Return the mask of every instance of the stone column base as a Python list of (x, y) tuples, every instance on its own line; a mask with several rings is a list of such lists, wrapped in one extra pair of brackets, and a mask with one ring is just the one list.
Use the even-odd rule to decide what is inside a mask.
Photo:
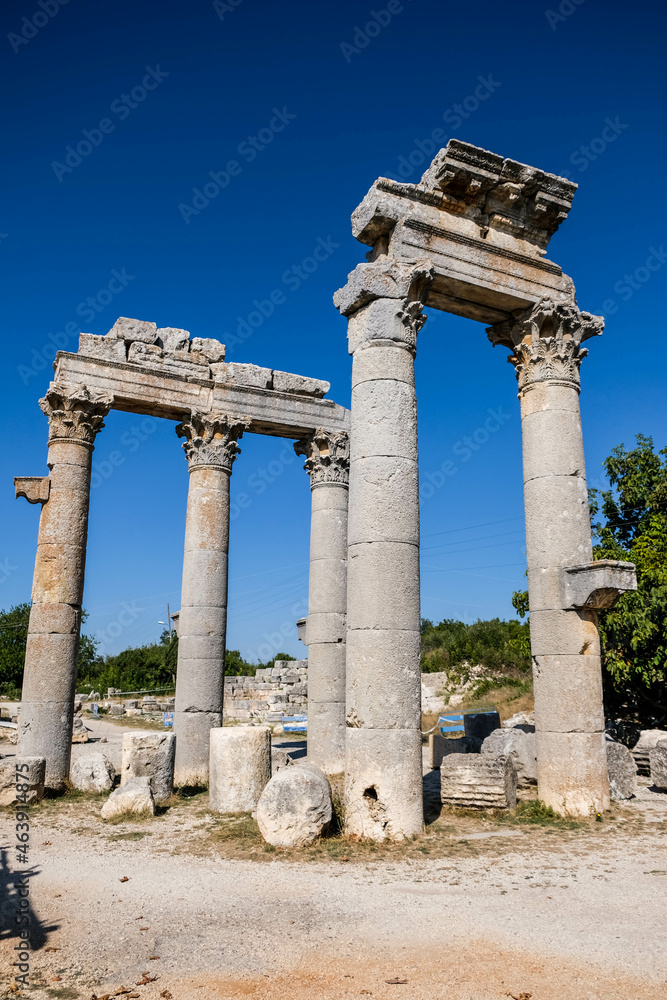
[(386, 839), (401, 840), (421, 833), (423, 829), (422, 762), (421, 734), (419, 730), (377, 730), (348, 728), (346, 733), (345, 829), (347, 834), (379, 841)]
[(537, 731), (537, 762), (539, 797), (561, 815), (585, 817), (610, 808), (609, 786), (604, 733), (562, 733)]
[(178, 787), (199, 787), (208, 785), (209, 773), (210, 730), (221, 726), (222, 718), (221, 713), (195, 712), (174, 712), (174, 730), (177, 734), (175, 755), (174, 784)]
[(18, 736), (21, 757), (46, 757), (45, 788), (51, 791), (60, 792), (65, 790), (69, 776), (72, 729), (72, 707), (70, 703), (41, 701), (37, 702), (22, 701), (20, 710)]

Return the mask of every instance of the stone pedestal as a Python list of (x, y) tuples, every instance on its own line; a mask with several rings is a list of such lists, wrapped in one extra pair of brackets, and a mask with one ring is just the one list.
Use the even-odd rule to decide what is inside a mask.
[(566, 593), (566, 568), (584, 566), (592, 561), (592, 545), (579, 404), (579, 366), (587, 352), (581, 342), (602, 332), (603, 319), (579, 312), (575, 304), (564, 305), (545, 299), (512, 322), (490, 328), (491, 341), (510, 347), (518, 379), (522, 423), (524, 486), (531, 643), (534, 671), (538, 788), (539, 798), (562, 814), (581, 816), (609, 808), (609, 787), (605, 746), (600, 649), (595, 607), (570, 607)]
[(346, 697), (346, 829), (349, 834), (376, 839), (397, 839), (419, 833), (423, 826), (421, 736), (418, 454), (414, 363), (417, 333), (423, 324), (422, 302), (432, 276), (428, 263), (400, 264), (383, 256), (372, 263), (359, 265), (333, 299), (343, 314), (349, 317), (348, 339), (353, 361), (349, 511)]
[(192, 412), (190, 419), (177, 426), (177, 434), (186, 439), (183, 446), (188, 460), (190, 475), (186, 522), (181, 608), (179, 615), (179, 641), (174, 724), (174, 732), (177, 737), (174, 780), (177, 786), (202, 786), (209, 782), (209, 730), (221, 726), (222, 716), (226, 627), (231, 468), (239, 450), (237, 442), (246, 427), (247, 423), (231, 423), (224, 414)]
[(221, 813), (234, 813), (253, 812), (265, 787), (271, 778), (271, 732), (269, 727), (224, 727), (210, 730), (210, 764), (209, 803), (211, 811)]
[(42, 503), (27, 643), (19, 729), (19, 752), (21, 756), (46, 758), (46, 788), (57, 791), (64, 788), (69, 775), (73, 713), (85, 564), (92, 452), (95, 438), (112, 403), (111, 396), (91, 392), (82, 386), (66, 386), (53, 383), (39, 405), (49, 418), (49, 451), (48, 458), (50, 490), (42, 492)]
[(315, 434), (295, 444), (296, 453), (307, 456), (305, 467), (311, 478), (312, 502), (310, 548), (309, 609), (306, 630), (306, 643), (308, 647), (308, 761), (329, 775), (342, 773), (345, 763), (345, 684), (346, 662), (345, 624), (346, 612), (349, 454), (349, 439), (345, 433), (332, 434), (319, 429)]

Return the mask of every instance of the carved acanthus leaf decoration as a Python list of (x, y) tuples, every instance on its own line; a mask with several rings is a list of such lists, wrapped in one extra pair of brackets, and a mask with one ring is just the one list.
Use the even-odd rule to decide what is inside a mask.
[(83, 385), (69, 386), (52, 382), (45, 396), (39, 400), (40, 407), (49, 419), (49, 441), (60, 440), (76, 440), (92, 446), (97, 434), (104, 426), (104, 420), (113, 404), (113, 395), (100, 392), (93, 392)]
[(303, 468), (309, 473), (312, 487), (327, 483), (345, 485), (349, 484), (349, 436), (344, 432), (331, 433), (322, 429), (318, 429), (311, 435), (294, 443), (294, 448), (297, 455), (303, 455), (307, 458)]
[(580, 311), (574, 303), (557, 303), (549, 298), (544, 298), (530, 309), (518, 314), (514, 319), (488, 328), (487, 332), (490, 342), (508, 347), (512, 352), (507, 360), (515, 366), (520, 392), (536, 383), (547, 381), (556, 381), (579, 387), (581, 361), (589, 351), (580, 344), (591, 337), (603, 334), (604, 318)]
[(250, 420), (232, 420), (227, 415), (217, 412), (204, 413), (197, 411), (192, 411), (189, 419), (185, 420), (176, 427), (177, 436), (185, 438), (183, 448), (190, 467), (213, 466), (224, 468), (231, 472), (232, 466), (240, 451), (238, 441), (250, 425)]

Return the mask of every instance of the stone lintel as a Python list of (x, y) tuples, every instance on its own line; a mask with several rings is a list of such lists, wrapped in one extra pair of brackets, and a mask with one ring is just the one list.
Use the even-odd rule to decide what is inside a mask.
[(408, 184), (379, 177), (352, 216), (352, 230), (357, 239), (399, 260), (430, 260), (437, 272), (425, 304), (479, 321), (497, 322), (547, 296), (558, 299), (572, 297), (572, 283), (557, 265), (543, 258), (550, 239), (568, 213), (577, 185), (556, 176), (453, 139), (438, 154), (418, 184)]
[(39, 503), (43, 504), (48, 501), (50, 493), (50, 477), (46, 476), (39, 477), (35, 476), (33, 477), (14, 477), (14, 482), (16, 494), (16, 498), (25, 498), (29, 503), (34, 504)]
[(611, 607), (621, 593), (637, 589), (636, 567), (633, 563), (614, 560), (599, 560), (580, 566), (566, 568), (563, 572), (564, 609), (602, 609)]
[(71, 384), (83, 384), (92, 391), (113, 395), (113, 409), (180, 421), (188, 417), (193, 410), (205, 413), (214, 410), (223, 412), (231, 418), (248, 419), (250, 432), (288, 438), (300, 438), (321, 428), (331, 432), (350, 431), (350, 411), (330, 400), (286, 391), (240, 384), (236, 381), (222, 382), (208, 377), (209, 367), (192, 366), (202, 374), (185, 373), (184, 367), (172, 371), (159, 364), (154, 366), (66, 352), (58, 352), (54, 366), (56, 381)]

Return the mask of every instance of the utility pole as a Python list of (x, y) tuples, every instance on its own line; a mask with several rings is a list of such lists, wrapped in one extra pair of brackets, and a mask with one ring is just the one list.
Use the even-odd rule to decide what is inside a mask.
[(172, 622), (170, 614), (170, 606), (168, 602), (167, 606), (168, 610), (167, 618), (170, 642), (171, 642), (172, 636)]

